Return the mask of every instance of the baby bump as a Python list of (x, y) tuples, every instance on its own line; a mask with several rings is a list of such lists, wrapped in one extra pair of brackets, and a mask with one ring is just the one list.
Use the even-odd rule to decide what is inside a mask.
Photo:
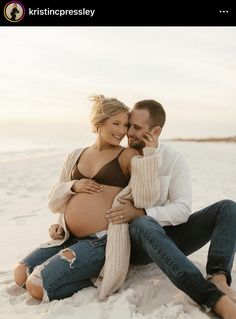
[(65, 214), (65, 218), (67, 226), (71, 233), (79, 237), (83, 237), (99, 231), (107, 229), (108, 225), (107, 219), (105, 217), (105, 213), (107, 209), (111, 208), (113, 200), (116, 195), (120, 190), (120, 188), (108, 186), (104, 185), (102, 192), (93, 194), (79, 193), (73, 196), (66, 206)]

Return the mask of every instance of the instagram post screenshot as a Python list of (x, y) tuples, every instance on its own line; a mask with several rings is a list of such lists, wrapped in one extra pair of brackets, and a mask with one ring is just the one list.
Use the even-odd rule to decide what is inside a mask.
[(208, 7), (202, 3), (136, 3), (60, 2), (0, 0), (0, 250), (0, 319), (72, 319), (76, 318), (95, 319), (236, 319), (236, 125), (236, 15), (233, 7), (222, 2)]

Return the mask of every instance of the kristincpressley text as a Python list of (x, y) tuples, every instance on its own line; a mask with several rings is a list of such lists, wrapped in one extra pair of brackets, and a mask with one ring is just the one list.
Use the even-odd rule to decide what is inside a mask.
[(51, 8), (39, 9), (41, 8), (33, 9), (29, 8), (29, 15), (56, 15), (62, 17), (60, 16), (69, 15), (76, 15), (83, 16), (81, 15), (93, 17), (95, 10), (85, 9), (86, 8), (78, 9), (49, 9)]

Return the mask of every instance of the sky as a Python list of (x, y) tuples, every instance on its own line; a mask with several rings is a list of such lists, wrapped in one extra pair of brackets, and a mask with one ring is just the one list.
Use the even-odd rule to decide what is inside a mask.
[(53, 137), (78, 135), (82, 137), (91, 136), (89, 117), (91, 109), (89, 98), (92, 94), (102, 94), (108, 97), (116, 97), (130, 107), (137, 101), (143, 99), (155, 99), (163, 105), (167, 114), (167, 121), (162, 134), (162, 138), (225, 136), (236, 135), (235, 123), (236, 113), (236, 27), (14, 27), (0, 28), (0, 134), (5, 137), (9, 136), (44, 136)]

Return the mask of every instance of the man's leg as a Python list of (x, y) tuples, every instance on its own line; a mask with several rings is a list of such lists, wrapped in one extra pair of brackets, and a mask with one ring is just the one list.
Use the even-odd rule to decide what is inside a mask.
[(186, 255), (188, 255), (199, 249), (209, 241), (211, 241), (208, 254), (208, 260), (206, 270), (207, 274), (207, 278), (211, 280), (214, 284), (236, 302), (236, 294), (229, 286), (231, 283), (231, 271), (235, 253), (236, 233), (236, 203), (229, 200), (222, 200), (199, 211), (191, 215), (187, 223), (176, 226), (163, 227), (166, 233), (175, 243), (182, 252)]
[(146, 264), (148, 261), (148, 257), (157, 264), (168, 277), (179, 289), (183, 291), (206, 310), (210, 310), (223, 295), (221, 291), (217, 289), (215, 285), (204, 279), (201, 273), (198, 269), (184, 254), (176, 245), (172, 239), (168, 236), (163, 228), (152, 218), (148, 216), (144, 216), (136, 219), (130, 223), (130, 233), (132, 250), (131, 253), (131, 262), (136, 259), (134, 255), (136, 253), (143, 250), (146, 254)]

